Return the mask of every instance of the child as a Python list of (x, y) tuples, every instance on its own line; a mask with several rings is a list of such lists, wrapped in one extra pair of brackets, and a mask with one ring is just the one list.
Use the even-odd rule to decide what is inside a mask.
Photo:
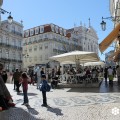
[(20, 79), (20, 83), (22, 83), (23, 91), (24, 103), (21, 105), (24, 105), (29, 106), (29, 102), (27, 93), (28, 89), (28, 81), (30, 81), (30, 79), (25, 72), (23, 73), (22, 74)]
[(42, 77), (42, 84), (40, 90), (41, 91), (42, 91), (43, 100), (43, 104), (41, 106), (45, 107), (49, 106), (47, 104), (46, 91), (46, 87), (48, 83), (47, 84), (46, 76), (44, 75), (42, 75), (41, 79)]

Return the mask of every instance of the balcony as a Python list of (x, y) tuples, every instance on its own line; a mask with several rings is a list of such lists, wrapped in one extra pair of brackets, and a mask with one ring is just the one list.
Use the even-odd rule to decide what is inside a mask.
[(62, 50), (54, 48), (53, 47), (53, 52), (62, 53), (68, 52), (66, 50)]
[(0, 60), (4, 62), (11, 62), (11, 58), (0, 57)]
[(12, 31), (10, 32), (14, 34), (22, 37), (23, 36), (22, 33), (12, 30)]
[(11, 45), (7, 43), (0, 43), (0, 46), (5, 47), (17, 49), (22, 50), (22, 47), (18, 46)]
[(16, 60), (20, 63), (24, 62), (21, 60), (20, 60)]

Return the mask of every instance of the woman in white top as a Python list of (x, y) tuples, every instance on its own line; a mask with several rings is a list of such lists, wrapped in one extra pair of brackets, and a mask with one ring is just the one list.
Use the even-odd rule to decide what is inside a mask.
[(113, 74), (113, 68), (112, 70), (111, 66), (109, 66), (108, 72), (109, 84), (111, 84), (112, 86), (113, 82), (113, 77), (114, 79)]

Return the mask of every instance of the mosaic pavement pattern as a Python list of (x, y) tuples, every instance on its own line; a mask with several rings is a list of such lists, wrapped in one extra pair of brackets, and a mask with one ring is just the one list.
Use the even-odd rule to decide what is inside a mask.
[(15, 91), (14, 92), (12, 87), (9, 86), (13, 96), (14, 102), (16, 103), (16, 107), (14, 108), (10, 108), (10, 109), (6, 111), (0, 112), (0, 120), (120, 120), (120, 114), (116, 115), (114, 115), (112, 114), (112, 110), (115, 106), (116, 107), (119, 109), (120, 109), (120, 94), (119, 92), (111, 93), (90, 93), (72, 92), (68, 92), (67, 93), (68, 89), (56, 90), (53, 91), (48, 94), (47, 93), (48, 101), (47, 99), (49, 107), (48, 108), (42, 107), (41, 108), (42, 100), (42, 99), (40, 91), (36, 90), (35, 86), (33, 87), (32, 85), (30, 88), (29, 95), (28, 93), (30, 103), (30, 107), (27, 108), (27, 107), (21, 105), (23, 102), (23, 97), (21, 92), (18, 96)]
[[(49, 104), (56, 107), (65, 107), (80, 106), (86, 106), (90, 105), (103, 104), (116, 103), (120, 103), (120, 94), (103, 94), (99, 95), (91, 95), (81, 96), (67, 97), (48, 99), (48, 104)], [(42, 103), (42, 99), (39, 99), (38, 97), (38, 99), (33, 102), (35, 103), (32, 103), (32, 105), (34, 108), (38, 108), (40, 107)], [(31, 99), (32, 101), (32, 98)]]

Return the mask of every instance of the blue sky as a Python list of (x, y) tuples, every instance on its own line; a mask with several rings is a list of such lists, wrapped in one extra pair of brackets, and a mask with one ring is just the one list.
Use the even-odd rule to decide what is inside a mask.
[[(74, 22), (77, 26), (79, 26), (81, 21), (84, 26), (85, 23), (87, 27), (89, 22), (88, 20), (90, 17), (91, 21), (91, 26), (96, 30), (99, 40), (98, 42), (100, 43), (110, 32), (113, 28), (113, 22), (112, 24), (111, 20), (105, 20), (107, 23), (107, 27), (106, 31), (102, 31), (101, 28), (100, 24), (102, 16), (105, 17), (110, 17), (109, 4), (109, 0), (33, 0), (3, 0), (3, 4), (2, 8), (8, 11), (11, 11), (13, 17), (15, 21), (19, 21), (23, 20), (24, 30), (27, 29), (44, 24), (51, 23), (53, 23), (66, 29), (71, 28), (74, 26)], [(6, 19), (8, 15), (6, 14), (4, 15), (2, 15), (2, 20)], [(113, 49), (114, 48), (110, 47), (104, 52), (105, 53)], [(99, 55), (102, 60), (104, 60), (104, 54), (102, 56), (100, 52)]]

